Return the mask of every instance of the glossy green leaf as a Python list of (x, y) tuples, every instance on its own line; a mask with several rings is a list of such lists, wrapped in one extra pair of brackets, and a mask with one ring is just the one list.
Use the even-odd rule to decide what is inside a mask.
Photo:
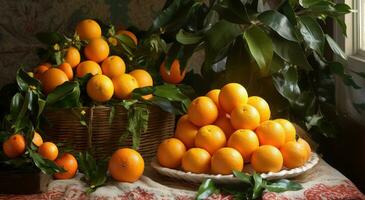
[(324, 33), (320, 25), (316, 20), (309, 16), (301, 16), (299, 17), (300, 31), (307, 45), (312, 49), (321, 55), (323, 54), (324, 45), (325, 41)]
[(16, 119), (16, 118), (19, 114), (23, 104), (24, 100), (24, 98), (21, 93), (16, 93), (13, 97), (11, 101), (10, 108), (10, 115), (12, 119)]
[(17, 71), (16, 80), (19, 87), (21, 91), (26, 92), (31, 85), (33, 88), (34, 89), (40, 89), (40, 82), (36, 79), (30, 76), (29, 75), (29, 74), (24, 71), (23, 68), (20, 67)]
[(247, 29), (244, 33), (244, 37), (247, 43), (252, 56), (256, 61), (262, 72), (267, 72), (269, 71), (269, 67), (273, 56), (273, 47), (272, 42), (271, 40), (263, 30), (257, 26), (252, 26), (251, 28)]
[(286, 16), (277, 11), (272, 10), (261, 13), (258, 17), (258, 19), (262, 22), (267, 26), (268, 26), (274, 31), (284, 38), (291, 41), (297, 41), (295, 34), (293, 25), (290, 22)]
[(263, 185), (264, 186), (266, 182), (261, 176), (262, 175), (260, 175), (254, 172), (255, 173), (251, 176), (253, 176), (254, 184), (253, 189), (253, 193), (252, 198), (255, 199), (256, 199), (262, 196), (262, 193), (264, 189)]
[(297, 24), (296, 14), (295, 13), (292, 6), (291, 5), (289, 1), (284, 1), (284, 2), (279, 9), (279, 13), (280, 12), (285, 15), (293, 26), (296, 26)]
[(298, 85), (298, 76), (297, 69), (293, 67), (286, 65), (287, 66), (278, 73), (281, 75), (275, 74), (273, 77), (274, 86), (281, 95), (286, 98), (289, 102), (294, 103), (300, 94), (300, 89)]
[(176, 34), (176, 40), (180, 43), (184, 45), (187, 45), (199, 43), (202, 40), (203, 36), (204, 35), (198, 34), (196, 34), (188, 32), (182, 29)]
[(312, 70), (312, 68), (307, 59), (302, 49), (298, 43), (289, 41), (278, 37), (273, 36), (272, 39), (273, 42), (274, 52), (278, 55), (284, 60), (301, 68), (308, 71)]
[(239, 171), (233, 170), (233, 172), (234, 176), (244, 183), (252, 185), (250, 184), (252, 184), (251, 180), (252, 182), (252, 178), (251, 176)]
[(202, 182), (202, 183), (199, 187), (196, 198), (196, 200), (204, 200), (208, 198), (210, 196), (217, 191), (217, 189), (214, 183), (211, 179), (207, 179)]
[(221, 19), (224, 19), (233, 23), (236, 23), (241, 24), (245, 23), (245, 24), (250, 22), (246, 9), (243, 3), (239, 0), (220, 0), (222, 1), (218, 1), (218, 3), (214, 5), (213, 9), (217, 11), (219, 14)]
[(41, 156), (37, 153), (32, 150), (28, 149), (29, 154), (33, 161), (36, 166), (44, 173), (49, 175), (53, 175), (54, 173), (63, 172), (67, 172), (62, 168), (58, 167), (53, 161), (46, 159), (42, 158), (42, 156)]
[(66, 82), (60, 86), (59, 86), (52, 92), (47, 96), (46, 102), (48, 106), (55, 107), (70, 108), (80, 106), (80, 101), (79, 103), (80, 95), (80, 90), (79, 83), (74, 81), (70, 82)]
[(325, 0), (299, 0), (299, 3), (302, 7), (307, 8), (311, 7), (312, 6), (321, 2), (327, 1)]
[(347, 14), (352, 12), (352, 10), (350, 6), (344, 3), (337, 3), (334, 7), (337, 13), (340, 14)]
[(342, 49), (339, 47), (335, 40), (332, 40), (334, 39), (330, 36), (326, 34), (325, 35), (327, 42), (334, 53), (341, 57), (341, 58), (346, 59), (346, 56)]
[(146, 105), (140, 104), (134, 104), (128, 111), (128, 123), (126, 130), (122, 135), (120, 139), (120, 143), (121, 142), (125, 139), (131, 135), (132, 135), (132, 143), (134, 149), (138, 149), (140, 144), (140, 136), (146, 131), (148, 127), (149, 111)]
[(266, 189), (271, 192), (275, 192), (278, 193), (288, 191), (297, 191), (303, 189), (302, 185), (286, 179), (280, 179), (282, 180), (272, 182), (265, 185), (265, 189)]

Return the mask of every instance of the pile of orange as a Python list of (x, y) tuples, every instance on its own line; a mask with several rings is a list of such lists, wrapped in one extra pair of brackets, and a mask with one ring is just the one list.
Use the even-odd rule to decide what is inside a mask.
[[(43, 139), (39, 133), (35, 132), (33, 137), (32, 142), (38, 149), (38, 154), (42, 156), (45, 159), (52, 161), (54, 161), (56, 165), (64, 169), (66, 172), (55, 173), (54, 176), (57, 179), (69, 179), (74, 177), (76, 173), (78, 168), (78, 164), (76, 158), (72, 155), (68, 153), (64, 153), (60, 157), (58, 147), (54, 143), (50, 142), (43, 142)], [(9, 137), (3, 144), (3, 152), (8, 158), (13, 159), (21, 156), (25, 153), (26, 149), (26, 143), (25, 138), (21, 133), (16, 133)]]
[(278, 172), (284, 167), (291, 169), (302, 166), (308, 161), (311, 156), (311, 149), (308, 143), (304, 140), (300, 138), (296, 140), (296, 130), (293, 124), (289, 121), (285, 119), (270, 119), (271, 113), (269, 105), (263, 98), (256, 96), (249, 97), (245, 88), (241, 85), (237, 83), (228, 83), (220, 89), (213, 89), (204, 96), (198, 97), (192, 101), (188, 109), (188, 113), (180, 118), (177, 124), (174, 138), (164, 140), (159, 146), (157, 153), (157, 159), (160, 165), (164, 167), (177, 169), (182, 168), (185, 172), (200, 173), (225, 174), (231, 174), (233, 170), (242, 171), (246, 163), (250, 163), (252, 167), (255, 171), (260, 173), (273, 172)]
[[(44, 94), (48, 94), (67, 81), (71, 81), (75, 77), (81, 78), (88, 74), (92, 74), (92, 78), (87, 82), (87, 94), (93, 101), (100, 102), (105, 102), (109, 100), (113, 97), (120, 99), (124, 99), (129, 98), (133, 90), (140, 87), (153, 86), (153, 79), (147, 71), (140, 69), (132, 71), (128, 74), (126, 72), (126, 65), (122, 58), (116, 55), (110, 55), (109, 43), (102, 37), (101, 28), (97, 22), (90, 19), (80, 21), (76, 28), (76, 32), (80, 39), (88, 42), (83, 53), (85, 60), (81, 60), (81, 54), (77, 48), (71, 46), (64, 50), (64, 54), (63, 63), (58, 66), (52, 66), (48, 63), (42, 64), (35, 68), (33, 76), (40, 80)], [(131, 32), (123, 30), (116, 33), (119, 34), (124, 34), (128, 36), (137, 44), (137, 37)], [(144, 97), (145, 99), (151, 98), (151, 94)]]

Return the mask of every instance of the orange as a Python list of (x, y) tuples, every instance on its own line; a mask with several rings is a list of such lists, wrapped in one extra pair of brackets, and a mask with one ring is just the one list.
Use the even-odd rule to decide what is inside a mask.
[(200, 128), (195, 138), (195, 146), (207, 150), (211, 155), (220, 148), (224, 147), (226, 143), (226, 138), (224, 133), (218, 126), (212, 125), (207, 125)]
[(58, 66), (58, 69), (62, 70), (66, 75), (68, 79), (68, 80), (72, 80), (73, 78), (73, 70), (70, 64), (68, 63), (62, 63), (62, 64)]
[(6, 156), (10, 158), (15, 158), (21, 156), (25, 151), (26, 144), (24, 136), (20, 134), (15, 134), (11, 136), (3, 143), (3, 151)]
[(101, 66), (103, 74), (109, 77), (109, 78), (113, 78), (121, 75), (125, 73), (126, 66), (125, 65), (124, 61), (118, 56), (110, 56), (104, 60)]
[(102, 34), (101, 28), (97, 22), (91, 19), (85, 19), (78, 23), (77, 27), (76, 28), (76, 32), (79, 36), (81, 40), (88, 40), (96, 38), (100, 38)]
[(285, 131), (282, 126), (278, 123), (274, 121), (270, 120), (268, 120), (260, 124), (260, 126), (256, 129), (256, 133), (259, 139), (260, 143), (260, 145), (272, 145), (278, 148), (285, 144)]
[(306, 162), (307, 161), (310, 159), (312, 152), (310, 145), (305, 140), (301, 138), (300, 137), (297, 141), (298, 143), (303, 144), (306, 150), (307, 154)]
[(64, 61), (70, 64), (73, 69), (75, 67), (80, 63), (81, 57), (78, 49), (74, 47), (69, 47), (66, 51), (65, 58), (64, 56)]
[(39, 133), (35, 132), (34, 131), (34, 135), (32, 140), (33, 144), (34, 144), (38, 147), (42, 145), (43, 144), (43, 140)]
[(184, 69), (181, 73), (181, 69), (179, 61), (176, 58), (172, 63), (169, 71), (166, 69), (165, 62), (162, 63), (160, 67), (160, 74), (162, 78), (165, 82), (173, 84), (177, 84), (181, 82), (184, 79), (185, 75), (185, 71)]
[(135, 78), (137, 80), (139, 87), (142, 87), (153, 86), (153, 80), (150, 74), (146, 71), (142, 69), (136, 69), (132, 71), (129, 74)]
[(138, 83), (136, 79), (132, 76), (128, 74), (123, 74), (119, 76), (112, 79), (112, 80), (114, 87), (114, 93), (115, 97), (121, 99), (125, 99), (129, 98), (134, 89), (138, 88)]
[(114, 88), (112, 80), (107, 77), (108, 76), (98, 74), (100, 75), (96, 75), (89, 80), (86, 87), (88, 96), (93, 100), (97, 102), (105, 102), (111, 99), (113, 95), (114, 91)]
[(192, 101), (188, 108), (188, 116), (190, 121), (197, 126), (201, 127), (202, 126), (214, 123), (218, 116), (218, 111), (217, 107), (213, 101), (209, 97), (201, 96), (202, 97), (198, 97)]
[(251, 158), (252, 153), (258, 149), (259, 147), (259, 142), (258, 138), (255, 133), (251, 130), (245, 129), (239, 129), (232, 134), (227, 143), (227, 146), (235, 149), (240, 152), (245, 162), (249, 162)]
[(32, 71), (34, 72), (34, 76), (36, 79), (40, 79), (42, 74), (47, 71), (50, 67), (43, 64), (42, 64), (38, 66)]
[(101, 62), (108, 57), (109, 53), (109, 48), (108, 44), (104, 39), (100, 38), (96, 38), (91, 40), (90, 41), (87, 45), (84, 50), (85, 57), (90, 60), (97, 62), (97, 63)]
[(233, 128), (236, 129), (248, 129), (253, 130), (257, 128), (260, 124), (260, 115), (258, 111), (252, 106), (247, 104), (238, 107), (232, 110), (231, 117), (231, 123)]
[(219, 115), (221, 115), (225, 116), (226, 114), (222, 109), (219, 103), (219, 99), (220, 89), (212, 89), (214, 90), (210, 90), (205, 96), (206, 96), (212, 99), (213, 101), (216, 105), (218, 109), (219, 113)]
[(251, 160), (251, 164), (254, 170), (259, 173), (277, 172), (281, 170), (283, 165), (283, 157), (281, 153), (276, 147), (269, 145), (263, 145), (258, 148), (252, 155)]
[(47, 94), (51, 92), (57, 87), (68, 81), (68, 77), (67, 76), (62, 70), (55, 68), (51, 68), (42, 74), (40, 81), (42, 85), (44, 93)]
[(283, 158), (283, 165), (288, 168), (290, 169), (302, 166), (306, 163), (308, 155), (306, 148), (304, 145), (295, 141), (289, 141), (280, 148)]
[(159, 146), (157, 152), (157, 159), (161, 166), (169, 168), (177, 168), (181, 165), (181, 161), (183, 156), (186, 151), (186, 148), (183, 142), (182, 143), (179, 139), (173, 138), (169, 138), (171, 139), (165, 139)]
[(228, 83), (222, 87), (219, 96), (219, 103), (223, 110), (227, 113), (231, 113), (234, 108), (239, 107), (247, 103), (248, 95), (246, 89), (241, 85), (237, 83)]
[(55, 164), (60, 167), (67, 171), (65, 172), (59, 173), (55, 173), (54, 176), (54, 178), (59, 179), (70, 179), (74, 177), (78, 169), (78, 164), (76, 159), (72, 154), (66, 153), (62, 155), (62, 156), (55, 160)]
[(279, 123), (280, 124), (281, 124), (284, 129), (285, 133), (285, 143), (289, 142), (290, 141), (295, 141), (296, 139), (296, 130), (293, 124), (289, 121), (285, 119), (275, 119), (274, 121)]
[(58, 155), (58, 149), (56, 145), (54, 143), (50, 142), (44, 142), (38, 149), (38, 153), (44, 158), (52, 161), (56, 159)]
[(230, 136), (234, 131), (233, 127), (232, 127), (230, 118), (225, 115), (220, 115), (222, 116), (219, 116), (217, 120), (214, 122), (214, 126), (215, 125), (221, 128), (225, 134), (226, 138), (228, 139)]
[(116, 180), (122, 182), (134, 182), (138, 180), (142, 175), (144, 170), (144, 161), (141, 155), (136, 151), (132, 149), (128, 148), (123, 148), (114, 152), (109, 162), (109, 171), (112, 177)]
[(211, 167), (212, 173), (217, 174), (227, 175), (232, 173), (233, 170), (242, 171), (244, 164), (244, 160), (239, 152), (233, 148), (228, 147), (224, 147), (215, 152), (211, 159)]
[(76, 72), (77, 77), (81, 78), (90, 73), (91, 74), (93, 75), (102, 74), (102, 71), (98, 63), (95, 62), (90, 60), (89, 60), (81, 62), (77, 67)]
[(209, 173), (210, 170), (211, 156), (206, 150), (199, 148), (191, 148), (183, 155), (182, 162), (182, 168), (185, 172), (200, 173)]
[(260, 115), (260, 122), (262, 122), (270, 119), (271, 113), (270, 108), (268, 104), (263, 98), (256, 96), (252, 96), (248, 98), (247, 104), (248, 104), (256, 108)]
[(185, 144), (186, 148), (190, 148), (194, 147), (194, 144), (195, 138), (199, 128), (190, 122), (188, 118), (188, 115), (183, 115), (178, 121), (176, 127), (175, 133), (175, 137), (180, 140)]
[(126, 35), (132, 39), (135, 45), (139, 44), (138, 43), (138, 40), (135, 34), (129, 31), (125, 30), (120, 30), (115, 33), (118, 35), (122, 35), (122, 34)]

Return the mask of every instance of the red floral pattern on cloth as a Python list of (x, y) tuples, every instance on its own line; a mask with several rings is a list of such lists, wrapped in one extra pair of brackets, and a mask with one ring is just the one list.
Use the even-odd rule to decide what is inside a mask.
[(365, 200), (365, 196), (354, 186), (352, 182), (351, 182), (347, 180), (342, 184), (331, 186), (326, 185), (322, 184), (318, 184), (311, 188), (306, 190), (304, 194), (307, 199), (316, 200), (320, 200), (325, 199), (329, 200), (346, 199), (358, 199)]

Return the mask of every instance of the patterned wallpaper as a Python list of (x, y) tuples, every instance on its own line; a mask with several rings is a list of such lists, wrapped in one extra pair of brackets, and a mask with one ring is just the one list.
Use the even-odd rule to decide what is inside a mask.
[(95, 18), (107, 23), (111, 23), (119, 27), (123, 27), (134, 26), (144, 30), (149, 27), (154, 17), (163, 7), (165, 0), (0, 0), (0, 87), (14, 79), (16, 70), (19, 65), (27, 67), (31, 67), (37, 64), (36, 48), (42, 46), (34, 36), (37, 32), (52, 31), (57, 31), (63, 33), (72, 33), (77, 22), (84, 18)]

